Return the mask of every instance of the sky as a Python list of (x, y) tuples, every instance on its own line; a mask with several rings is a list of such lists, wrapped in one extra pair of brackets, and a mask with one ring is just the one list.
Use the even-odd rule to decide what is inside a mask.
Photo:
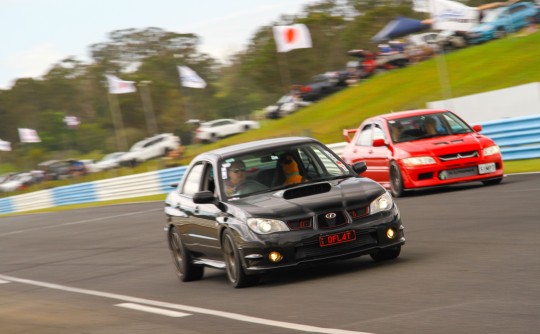
[(230, 55), (243, 49), (259, 27), (272, 24), (283, 14), (299, 14), (305, 5), (317, 2), (312, 0), (125, 0), (0, 0), (0, 31), (2, 31), (0, 42), (0, 89), (9, 89), (17, 78), (26, 77), (38, 78), (43, 75), (56, 63), (69, 56), (73, 56), (82, 61), (90, 62), (89, 49), (90, 45), (109, 41), (108, 34), (116, 30), (131, 28), (141, 29), (149, 27), (155, 27), (178, 33), (192, 33), (201, 37), (200, 51), (207, 53), (216, 58), (224, 60)]

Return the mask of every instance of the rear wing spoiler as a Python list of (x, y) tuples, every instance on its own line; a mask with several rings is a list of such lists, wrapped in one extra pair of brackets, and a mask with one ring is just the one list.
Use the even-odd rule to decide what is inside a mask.
[(352, 139), (352, 137), (357, 131), (357, 129), (343, 129), (343, 135), (348, 143), (350, 143)]

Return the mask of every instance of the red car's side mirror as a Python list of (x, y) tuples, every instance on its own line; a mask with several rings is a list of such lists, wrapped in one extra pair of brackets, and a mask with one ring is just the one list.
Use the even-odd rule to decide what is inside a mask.
[(481, 132), (483, 128), (482, 127), (482, 126), (478, 124), (479, 125), (473, 125), (473, 127), (472, 127), (475, 132)]
[(379, 147), (386, 146), (386, 143), (384, 139), (381, 138), (373, 140), (372, 146), (375, 147)]

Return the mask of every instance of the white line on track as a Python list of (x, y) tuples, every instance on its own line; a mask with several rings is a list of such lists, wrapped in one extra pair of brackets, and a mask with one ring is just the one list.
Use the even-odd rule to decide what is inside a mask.
[(0, 279), (0, 284), (11, 283), (9, 281), (1, 280)]
[(95, 222), (108, 221), (115, 218), (128, 216), (137, 215), (154, 211), (161, 211), (164, 209), (152, 209), (148, 210), (135, 212), (132, 212), (104, 217), (95, 218), (78, 221), (72, 222), (68, 222), (55, 225), (51, 225), (15, 231), (0, 234), (0, 237), (5, 236), (24, 233), (55, 228), (66, 226), (76, 225), (81, 224)]
[(180, 312), (162, 309), (163, 308), (159, 308), (143, 305), (132, 303), (122, 303), (120, 304), (116, 304), (115, 306), (146, 312), (163, 315), (171, 317), (181, 317), (190, 316), (191, 314)]
[(64, 291), (118, 300), (130, 303), (142, 304), (194, 313), (209, 315), (239, 321), (275, 327), (312, 333), (335, 334), (369, 334), (371, 333), (329, 328), (325, 328), (299, 324), (272, 320), (228, 312), (202, 308), (185, 305), (164, 302), (117, 294), (98, 291), (71, 287), (57, 284), (25, 279), (3, 275), (0, 275), (0, 279), (7, 280), (13, 282)]

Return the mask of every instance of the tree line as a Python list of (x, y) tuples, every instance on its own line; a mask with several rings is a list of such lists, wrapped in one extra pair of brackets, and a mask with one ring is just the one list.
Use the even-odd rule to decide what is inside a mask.
[[(325, 0), (308, 5), (298, 15), (282, 16), (270, 25), (260, 27), (252, 37), (245, 49), (222, 62), (199, 50), (200, 38), (194, 33), (181, 33), (166, 31), (157, 27), (116, 30), (108, 35), (109, 40), (89, 46), (91, 62), (85, 63), (73, 57), (66, 58), (57, 63), (41, 78), (18, 78), (10, 89), (0, 91), (0, 139), (12, 142), (12, 152), (0, 152), (0, 162), (19, 168), (34, 168), (37, 163), (46, 160), (93, 154), (98, 156), (117, 150), (108, 96), (105, 74), (113, 74), (123, 79), (137, 82), (150, 81), (149, 89), (159, 132), (170, 132), (180, 136), (184, 143), (190, 143), (193, 126), (185, 122), (190, 119), (210, 120), (217, 118), (247, 118), (256, 110), (268, 105), (287, 92), (292, 84), (307, 83), (316, 74), (344, 68), (348, 60), (347, 51), (351, 49), (373, 49), (377, 47), (369, 39), (396, 15), (424, 19), (426, 14), (413, 12), (411, 1), (387, 0)], [(124, 135), (130, 144), (148, 136), (143, 105), (139, 93), (117, 95), (124, 124)], [(276, 53), (271, 25), (287, 25), (301, 22), (309, 27), (314, 48), (294, 50), (288, 53)], [(209, 83), (205, 89), (181, 88), (176, 65), (187, 65), (195, 71)], [(42, 142), (34, 144), (19, 144), (17, 128), (37, 129)], [(63, 122), (64, 116), (76, 116), (82, 121), (78, 129), (70, 129)], [(472, 6), (490, 1), (462, 1)]]

